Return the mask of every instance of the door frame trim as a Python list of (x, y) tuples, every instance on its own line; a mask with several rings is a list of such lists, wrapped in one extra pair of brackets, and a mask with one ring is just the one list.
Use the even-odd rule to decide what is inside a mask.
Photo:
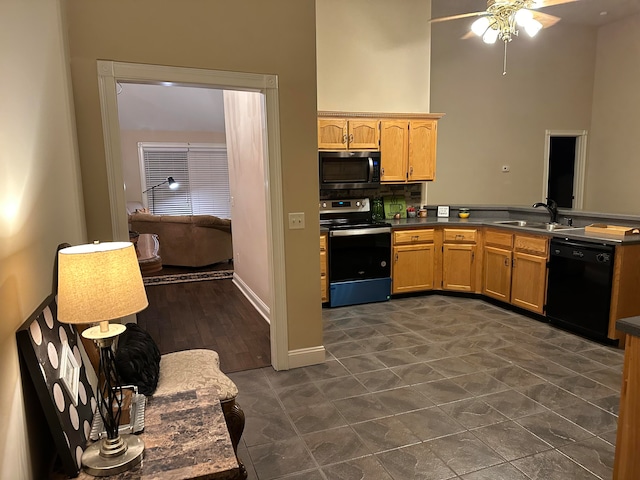
[(97, 64), (98, 80), (111, 214), (113, 240), (129, 240), (128, 231), (122, 162), (120, 132), (117, 103), (117, 81), (125, 81), (152, 84), (172, 84), (186, 86), (204, 86), (221, 89), (259, 92), (265, 95), (266, 116), (265, 191), (267, 210), (267, 226), (268, 266), (270, 290), (270, 327), (271, 361), (275, 370), (289, 370), (287, 301), (286, 288), (275, 288), (286, 284), (285, 267), (283, 196), (280, 136), (278, 75), (235, 72), (108, 61), (98, 60)]
[(548, 193), (549, 160), (550, 154), (550, 137), (576, 137), (576, 146), (574, 170), (574, 198), (572, 208), (577, 209), (582, 209), (584, 204), (584, 192), (586, 164), (587, 140), (588, 131), (584, 130), (546, 130), (545, 134), (543, 178), (542, 201), (546, 201)]

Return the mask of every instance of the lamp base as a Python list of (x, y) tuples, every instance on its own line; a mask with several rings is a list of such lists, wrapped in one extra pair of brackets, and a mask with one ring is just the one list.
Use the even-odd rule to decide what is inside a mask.
[[(104, 450), (109, 451), (113, 451), (112, 445), (103, 445), (103, 442), (114, 442), (114, 440), (104, 439), (94, 443), (87, 448), (83, 454), (82, 459), (82, 463), (86, 472), (94, 476), (106, 476), (115, 475), (128, 470), (137, 465), (142, 461), (144, 449), (144, 443), (142, 439), (134, 435), (125, 434), (119, 437), (127, 448), (122, 453), (114, 455), (104, 456)], [(117, 447), (118, 451), (123, 449)]]

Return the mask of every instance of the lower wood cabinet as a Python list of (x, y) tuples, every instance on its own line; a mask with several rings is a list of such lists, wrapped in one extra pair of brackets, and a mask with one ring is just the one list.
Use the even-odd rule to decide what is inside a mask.
[(476, 242), (478, 233), (476, 229), (444, 228), (442, 232), (443, 241), (442, 252), (442, 289), (451, 291), (474, 292), (476, 288), (476, 251), (477, 247)]
[(423, 291), (433, 289), (434, 281), (435, 250), (434, 241), (434, 229), (412, 229), (393, 232), (392, 267), (392, 294)]
[[(506, 302), (510, 302), (511, 288), (511, 280), (512, 268), (511, 264), (512, 258), (512, 251), (503, 248), (485, 245), (484, 250), (484, 261), (483, 284), (482, 293), (489, 297)], [(487, 237), (484, 242), (488, 242)]]
[(547, 265), (549, 238), (540, 236), (517, 234), (487, 229), (485, 233), (483, 285), (482, 294), (540, 314), (544, 312), (547, 276)]
[(328, 284), (327, 271), (328, 267), (327, 246), (327, 234), (320, 234), (320, 270), (321, 300), (323, 303), (328, 301)]

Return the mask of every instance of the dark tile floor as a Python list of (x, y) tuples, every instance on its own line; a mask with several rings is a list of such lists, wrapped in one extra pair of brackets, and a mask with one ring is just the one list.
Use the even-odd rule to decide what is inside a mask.
[(267, 368), (229, 374), (241, 390), (238, 399), (246, 414), (246, 427), (239, 454), (247, 466), (250, 479), (319, 480), (323, 479), (422, 480), (462, 479), (467, 480), (546, 480), (611, 479), (623, 359), (623, 351), (593, 343), (540, 322), (476, 299), (434, 295), (399, 299), (383, 303), (323, 310), (327, 362), (321, 365), (280, 372)]

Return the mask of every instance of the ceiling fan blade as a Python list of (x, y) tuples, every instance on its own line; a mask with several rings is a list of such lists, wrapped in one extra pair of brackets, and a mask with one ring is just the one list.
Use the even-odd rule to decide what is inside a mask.
[(536, 9), (541, 8), (569, 3), (574, 2), (580, 0), (534, 0), (534, 5), (530, 8)]
[(461, 37), (460, 38), (464, 40), (472, 38), (477, 37), (477, 36), (474, 32), (470, 31)]
[(547, 14), (541, 12), (533, 11), (533, 17), (542, 24), (543, 28), (547, 28), (552, 26), (559, 22), (562, 19), (559, 17)]
[(474, 12), (456, 15), (431, 19), (428, 21), (431, 23), (435, 23), (464, 18), (476, 16), (480, 16), (488, 14), (485, 10), (480, 12)]

